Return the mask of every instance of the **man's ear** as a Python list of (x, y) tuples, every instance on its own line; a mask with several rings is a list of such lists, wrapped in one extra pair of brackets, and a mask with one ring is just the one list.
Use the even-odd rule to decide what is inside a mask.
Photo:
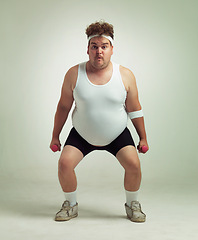
[(87, 51), (88, 56), (89, 54), (89, 46), (88, 44)]
[(112, 56), (113, 54), (113, 45), (112, 47)]

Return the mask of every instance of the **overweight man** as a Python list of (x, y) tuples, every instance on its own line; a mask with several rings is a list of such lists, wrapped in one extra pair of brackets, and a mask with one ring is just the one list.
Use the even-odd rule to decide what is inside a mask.
[(134, 222), (145, 222), (146, 216), (141, 209), (141, 206), (138, 200), (138, 193), (141, 182), (141, 169), (140, 162), (134, 142), (130, 132), (127, 127), (128, 118), (130, 118), (134, 126), (139, 137), (138, 151), (143, 153), (142, 148), (144, 146), (148, 147), (143, 115), (142, 108), (139, 101), (136, 80), (132, 72), (128, 69), (116, 63), (112, 62), (114, 32), (112, 24), (100, 21), (87, 26), (86, 33), (88, 41), (87, 53), (89, 57), (89, 61), (78, 64), (69, 69), (65, 76), (62, 88), (61, 95), (57, 108), (54, 121), (54, 126), (50, 148), (55, 144), (60, 152), (61, 150), (61, 144), (59, 138), (62, 129), (67, 119), (73, 103), (75, 103), (75, 107), (72, 115), (72, 128), (67, 138), (59, 160), (58, 169), (58, 175), (61, 187), (64, 193), (65, 199), (60, 210), (55, 216), (55, 221), (66, 221), (78, 216), (78, 205), (76, 197), (77, 187), (77, 181), (75, 173), (75, 168), (86, 155), (95, 150), (106, 150), (116, 157), (125, 171), (124, 182), (124, 186), (126, 194), (126, 201), (125, 206), (127, 217)]

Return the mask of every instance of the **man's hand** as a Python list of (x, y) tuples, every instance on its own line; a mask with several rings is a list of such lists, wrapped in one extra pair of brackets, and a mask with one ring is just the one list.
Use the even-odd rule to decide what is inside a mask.
[(56, 145), (58, 147), (58, 151), (61, 151), (61, 144), (59, 139), (57, 138), (53, 138), (50, 144), (50, 148), (53, 152), (52, 147), (54, 145)]
[[(137, 147), (139, 153), (144, 153), (145, 154), (149, 149), (149, 147), (147, 141), (145, 139), (141, 139), (143, 140), (140, 140), (139, 145)], [(148, 150), (146, 152), (142, 151), (142, 147), (145, 146), (146, 146)]]

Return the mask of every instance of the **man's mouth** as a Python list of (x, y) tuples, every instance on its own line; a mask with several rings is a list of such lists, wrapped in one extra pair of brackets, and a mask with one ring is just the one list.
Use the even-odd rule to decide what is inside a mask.
[(96, 59), (98, 60), (102, 60), (103, 58), (99, 56), (97, 56)]

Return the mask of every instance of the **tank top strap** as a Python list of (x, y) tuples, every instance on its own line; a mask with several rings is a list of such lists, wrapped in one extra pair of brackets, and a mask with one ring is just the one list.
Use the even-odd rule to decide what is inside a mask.
[(112, 61), (113, 66), (113, 70), (116, 75), (119, 71), (119, 64), (116, 63)]
[(78, 83), (81, 82), (85, 79), (85, 72), (86, 62), (83, 62), (79, 64), (78, 67), (78, 74), (75, 88), (78, 88), (76, 87), (80, 84)]
[(86, 62), (83, 62), (79, 64), (78, 71), (78, 75), (81, 76), (79, 75), (84, 76), (85, 75), (86, 67)]
[(123, 88), (125, 92), (126, 90), (121, 76), (120, 69), (120, 64), (118, 64), (114, 62), (112, 62), (112, 63), (114, 67), (113, 66), (114, 70), (114, 73), (116, 77), (118, 84), (122, 84), (121, 85)]

